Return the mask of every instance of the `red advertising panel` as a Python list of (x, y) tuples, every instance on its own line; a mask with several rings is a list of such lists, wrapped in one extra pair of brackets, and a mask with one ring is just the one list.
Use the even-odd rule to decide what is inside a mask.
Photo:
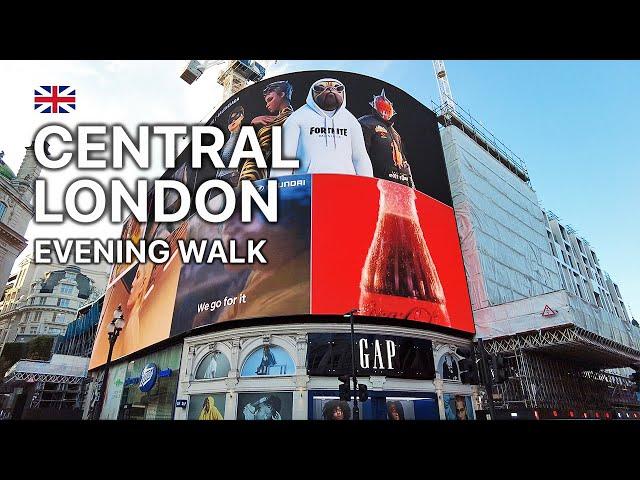
[(418, 321), (473, 332), (473, 322), (453, 209), (446, 205), (406, 186), (384, 180), (346, 175), (317, 174), (313, 176), (312, 231), (312, 314), (339, 314), (358, 308), (361, 315)]

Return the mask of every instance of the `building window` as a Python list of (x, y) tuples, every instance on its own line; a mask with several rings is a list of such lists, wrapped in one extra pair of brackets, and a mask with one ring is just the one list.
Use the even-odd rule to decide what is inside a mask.
[(580, 298), (584, 299), (583, 293), (581, 288), (580, 285), (578, 275), (574, 273), (574, 277), (576, 289), (578, 294)]
[(256, 349), (249, 355), (245, 361), (241, 372), (241, 376), (285, 375), (293, 375), (295, 372), (295, 366), (292, 359), (282, 347), (276, 346), (265, 345)]
[(195, 379), (206, 379), (223, 378), (227, 377), (230, 369), (230, 364), (228, 358), (221, 352), (215, 351), (206, 355), (199, 364), (196, 370)]
[(49, 333), (55, 335), (59, 335), (61, 331), (59, 328), (50, 328), (49, 331)]
[(62, 298), (58, 299), (57, 305), (63, 307), (69, 307), (70, 303), (70, 300), (68, 299), (67, 299)]
[(7, 205), (3, 202), (0, 202), (0, 221), (2, 220), (7, 209)]
[(64, 284), (61, 287), (61, 293), (63, 294), (67, 294), (69, 295), (73, 293), (73, 291), (74, 287), (72, 285)]
[(223, 420), (225, 413), (226, 393), (209, 393), (211, 394), (197, 395), (191, 395), (189, 401), (189, 407), (188, 420)]
[(560, 276), (563, 287), (566, 290), (568, 290), (566, 281), (562, 271), (562, 267), (561, 267), (560, 263), (556, 262), (557, 266)]
[(54, 318), (54, 322), (59, 323), (64, 323), (65, 318), (65, 314), (63, 313), (57, 313)]
[(438, 371), (440, 374), (442, 379), (458, 381), (459, 379), (459, 371), (457, 359), (451, 354), (447, 353), (441, 357), (438, 367)]
[(601, 301), (599, 293), (595, 292), (594, 293), (595, 297), (598, 307), (603, 308), (602, 301)]
[(291, 392), (268, 392), (266, 393), (242, 393), (238, 394), (238, 407), (236, 415), (236, 419), (241, 420), (291, 420), (293, 408), (293, 396)]
[(29, 333), (33, 335), (37, 334), (38, 330), (38, 326), (32, 326), (31, 328), (30, 326), (30, 331)]
[(622, 298), (621, 297), (620, 291), (617, 284), (613, 284), (614, 286), (615, 291), (618, 297), (618, 298)]

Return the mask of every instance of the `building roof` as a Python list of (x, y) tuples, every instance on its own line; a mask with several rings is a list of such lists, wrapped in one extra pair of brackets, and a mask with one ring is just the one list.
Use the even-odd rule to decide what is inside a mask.
[(15, 174), (11, 169), (4, 161), (2, 158), (3, 156), (3, 152), (0, 152), (0, 176), (2, 176), (10, 180), (17, 178)]

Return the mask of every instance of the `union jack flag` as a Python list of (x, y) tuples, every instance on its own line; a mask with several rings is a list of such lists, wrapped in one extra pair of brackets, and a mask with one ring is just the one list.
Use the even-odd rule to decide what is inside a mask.
[(76, 108), (75, 102), (76, 100), (76, 91), (69, 86), (59, 86), (53, 85), (51, 86), (40, 86), (35, 89), (34, 95), (34, 109), (41, 113), (69, 113)]

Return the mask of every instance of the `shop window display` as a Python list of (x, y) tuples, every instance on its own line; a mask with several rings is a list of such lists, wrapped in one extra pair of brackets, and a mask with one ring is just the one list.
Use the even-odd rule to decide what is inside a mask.
[(467, 395), (451, 394), (445, 394), (444, 396), (445, 416), (447, 420), (471, 420), (475, 419), (473, 406), (471, 397)]
[(291, 392), (267, 392), (263, 393), (241, 393), (238, 397), (238, 401), (237, 420), (291, 420), (292, 416), (293, 400)]
[(245, 377), (250, 376), (285, 375), (293, 375), (295, 372), (295, 366), (291, 357), (282, 347), (270, 345), (264, 345), (251, 353), (245, 361), (241, 371), (241, 376)]
[(188, 420), (224, 420), (225, 411), (226, 395), (222, 393), (196, 395), (192, 395), (189, 400), (189, 405)]
[(196, 370), (195, 376), (195, 380), (206, 379), (223, 378), (227, 377), (230, 369), (230, 364), (228, 358), (221, 352), (215, 351), (206, 355), (200, 362)]
[[(359, 403), (360, 419), (365, 420), (439, 420), (439, 415), (436, 396), (430, 393), (416, 394), (412, 396), (401, 396), (397, 393), (369, 391), (370, 397), (367, 401)], [(309, 419), (316, 420), (353, 420), (353, 403), (340, 400), (336, 392), (315, 391), (310, 393)]]
[(406, 420), (422, 420), (433, 419), (433, 412), (438, 410), (435, 400), (432, 398), (395, 397), (386, 397), (386, 402), (387, 420), (395, 421)]
[(438, 371), (440, 374), (442, 379), (447, 380), (459, 381), (459, 371), (457, 359), (451, 354), (447, 353), (441, 357), (438, 367)]

